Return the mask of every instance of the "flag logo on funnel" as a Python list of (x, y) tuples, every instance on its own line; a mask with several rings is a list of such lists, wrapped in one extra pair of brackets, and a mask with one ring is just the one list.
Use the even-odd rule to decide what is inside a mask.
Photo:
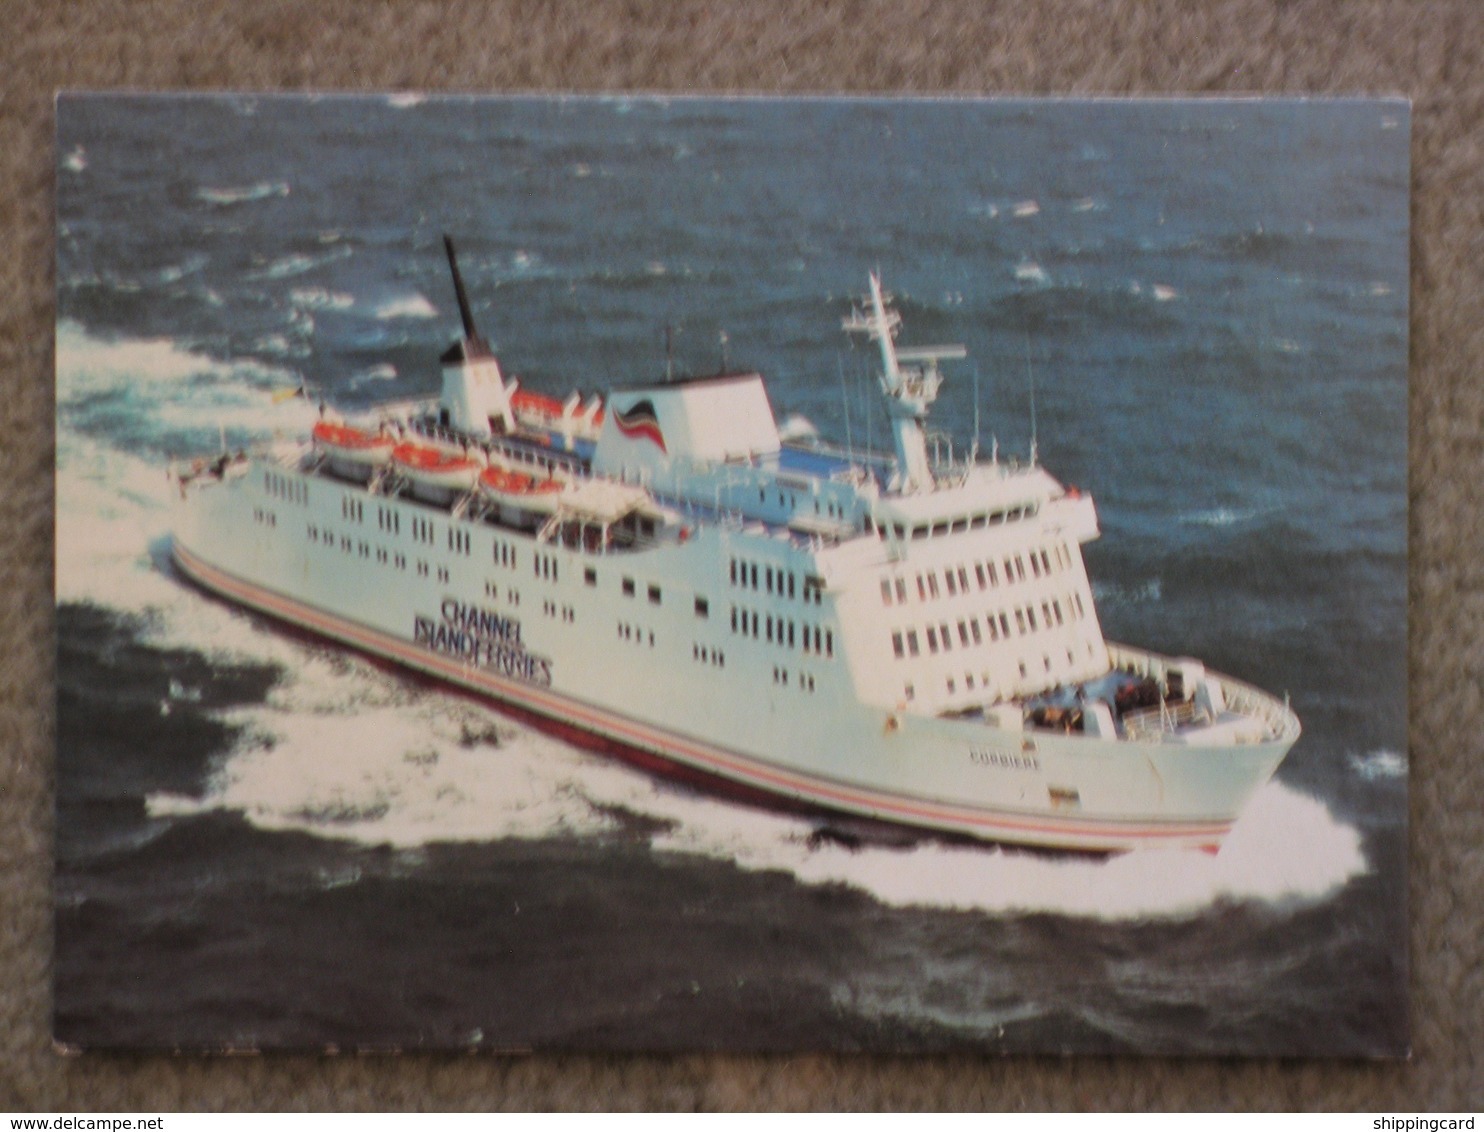
[(667, 448), (651, 401), (646, 398), (640, 400), (625, 410), (614, 410), (614, 422), (623, 435), (633, 438), (643, 437), (649, 440), (667, 454)]

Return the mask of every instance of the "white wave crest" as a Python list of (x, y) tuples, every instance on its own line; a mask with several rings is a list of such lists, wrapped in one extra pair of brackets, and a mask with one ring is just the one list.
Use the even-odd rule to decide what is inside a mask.
[(377, 320), (388, 321), (398, 319), (427, 319), (437, 317), (438, 311), (427, 298), (420, 294), (397, 296), (383, 301), (376, 306), (374, 316)]
[(342, 311), (351, 309), (355, 303), (354, 296), (341, 292), (335, 292), (322, 288), (296, 288), (290, 292), (290, 301), (297, 306), (311, 310), (329, 310)]
[(1347, 756), (1347, 763), (1358, 776), (1367, 781), (1405, 778), (1408, 773), (1409, 765), (1407, 757), (1402, 753), (1383, 749), (1363, 754), (1352, 753)]
[(313, 256), (300, 253), (289, 254), (249, 273), (246, 278), (257, 281), (290, 279), (306, 274), (330, 263), (353, 256), (353, 249), (345, 244), (328, 244), (328, 250), (322, 254)]
[(1237, 509), (1226, 507), (1213, 508), (1185, 513), (1178, 516), (1178, 521), (1188, 524), (1216, 527), (1226, 527), (1249, 521), (1256, 515), (1256, 511), (1251, 509)]
[(1092, 583), (1094, 599), (1099, 605), (1114, 606), (1126, 606), (1156, 603), (1162, 600), (1162, 578), (1155, 577), (1135, 586), (1124, 586), (1098, 581)]
[(381, 363), (360, 371), (353, 375), (352, 381), (358, 384), (370, 381), (387, 381), (396, 379), (398, 375), (396, 367), (389, 363)]
[(1017, 280), (1044, 286), (1050, 282), (1048, 274), (1038, 263), (1028, 259), (1022, 259), (1014, 269), (1014, 275)]
[(802, 880), (815, 883), (845, 883), (865, 890), (888, 904), (944, 907), (1002, 913), (1048, 912), (1117, 920), (1192, 916), (1222, 900), (1280, 903), (1320, 901), (1366, 869), (1358, 831), (1337, 821), (1321, 803), (1275, 782), (1260, 790), (1218, 854), (1161, 850), (1138, 851), (1101, 861), (988, 851), (974, 847), (932, 845), (907, 851), (885, 849), (851, 850), (826, 844), (813, 850), (792, 869)]
[(256, 201), (276, 197), (285, 197), (289, 195), (290, 187), (286, 181), (274, 180), (260, 182), (245, 186), (212, 187), (208, 186), (199, 187), (195, 195), (199, 200), (215, 205), (224, 206)]

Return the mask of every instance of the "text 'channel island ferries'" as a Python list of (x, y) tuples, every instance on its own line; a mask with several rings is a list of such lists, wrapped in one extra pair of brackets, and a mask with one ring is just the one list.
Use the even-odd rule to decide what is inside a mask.
[(751, 798), (1007, 843), (1104, 852), (1158, 845), (1214, 849), (1299, 735), (1299, 722), (1282, 701), (1192, 661), (1159, 656), (1103, 640), (1080, 548), (1099, 534), (1093, 501), (1036, 467), (996, 461), (942, 464), (930, 456), (924, 424), (941, 382), (940, 361), (964, 355), (961, 347), (898, 348), (899, 318), (873, 275), (867, 303), (844, 323), (878, 345), (895, 453), (861, 456), (813, 440), (785, 441), (758, 373), (731, 373), (613, 389), (605, 401), (545, 398), (508, 379), (474, 325), (451, 245), (447, 247), (465, 332), (444, 356), (439, 400), (385, 409), (364, 422), (321, 419), (308, 443), (197, 463), (181, 474), (173, 557), (187, 577), (234, 602), (485, 696), (567, 736), (586, 737), (641, 764)]

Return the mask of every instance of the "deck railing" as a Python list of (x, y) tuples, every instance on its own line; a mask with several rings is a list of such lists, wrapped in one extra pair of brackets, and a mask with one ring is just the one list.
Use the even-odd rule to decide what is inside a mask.
[[(1286, 702), (1240, 681), (1208, 671), (1204, 679), (1215, 683), (1228, 710), (1244, 717), (1259, 719), (1263, 724), (1267, 741), (1293, 741), (1300, 733), (1300, 723)], [(1180, 662), (1172, 658), (1108, 642), (1108, 656), (1113, 667), (1156, 680), (1162, 688), (1167, 687), (1170, 672), (1181, 668)], [(1194, 704), (1168, 705), (1126, 714), (1123, 720), (1126, 731), (1150, 737), (1175, 730), (1166, 724), (1182, 706), (1194, 712)]]

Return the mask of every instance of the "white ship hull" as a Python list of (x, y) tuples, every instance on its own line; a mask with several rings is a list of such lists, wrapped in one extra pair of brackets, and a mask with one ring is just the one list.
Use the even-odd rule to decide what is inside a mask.
[[(942, 381), (938, 361), (963, 356), (962, 346), (895, 347), (898, 319), (874, 275), (869, 306), (844, 321), (879, 344), (895, 457), (784, 445), (759, 374), (724, 374), (614, 390), (606, 404), (559, 403), (517, 391), (475, 329), (450, 242), (447, 246), (465, 334), (443, 357), (443, 391), (435, 409), (390, 425), (406, 437), (385, 471), (348, 477), (314, 447), (196, 464), (181, 479), (173, 557), (184, 575), (224, 598), (496, 701), (549, 726), (729, 790), (837, 813), (996, 841), (1103, 853), (1153, 845), (1213, 849), (1300, 734), (1287, 705), (1187, 659), (1158, 658), (1104, 642), (1079, 546), (1099, 534), (1093, 500), (1032, 465), (930, 459), (923, 424)], [(475, 488), (475, 467), (515, 469), (533, 482), (561, 482), (535, 510)], [(321, 424), (316, 433), (360, 438), (353, 428)]]
[[(791, 664), (783, 684), (777, 650), (730, 631), (725, 609), (727, 561), (750, 536), (713, 527), (675, 545), (612, 556), (538, 544), (493, 524), (458, 519), (412, 499), (369, 496), (363, 487), (293, 470), (293, 461), (254, 460), (221, 479), (183, 489), (173, 549), (179, 570), (208, 591), (302, 629), (469, 691), (551, 725), (620, 746), (643, 761), (794, 805), (1001, 842), (1104, 853), (1154, 845), (1215, 850), (1252, 793), (1270, 777), (1297, 735), (1297, 724), (1281, 703), (1222, 677), (1227, 702), (1241, 701), (1270, 720), (1273, 737), (1209, 747), (1166, 739), (1108, 741), (1080, 734), (1008, 729), (861, 702), (843, 639), (837, 655)], [(517, 546), (512, 568), (499, 568), (501, 542)], [(697, 617), (696, 596), (708, 601), (708, 617)]]

